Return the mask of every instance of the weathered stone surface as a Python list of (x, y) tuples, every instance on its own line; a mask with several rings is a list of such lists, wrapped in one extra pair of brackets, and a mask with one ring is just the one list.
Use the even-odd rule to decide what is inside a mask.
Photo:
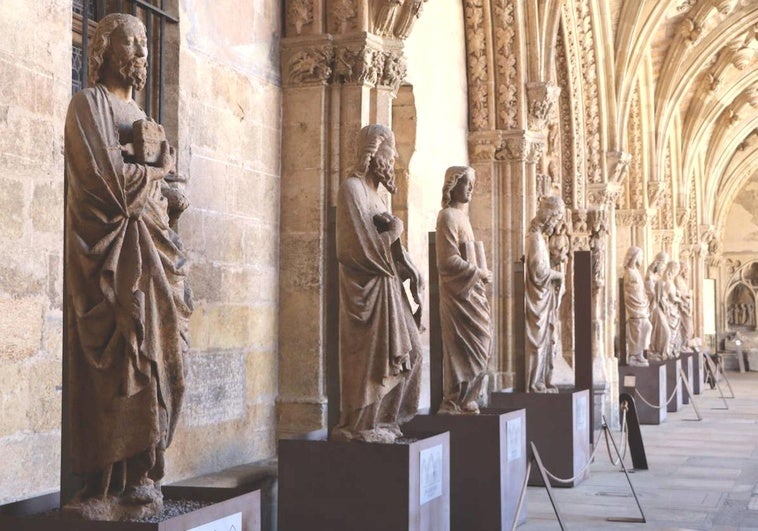
[(41, 299), (36, 297), (16, 298), (0, 297), (0, 328), (3, 332), (0, 336), (0, 357), (4, 360), (18, 360), (32, 356), (40, 349), (45, 305)]
[(22, 237), (24, 230), (25, 207), (27, 202), (25, 198), (24, 183), (20, 181), (3, 178), (0, 181), (0, 226), (4, 227), (4, 237), (9, 238), (18, 239)]
[(3, 464), (2, 481), (0, 481), (0, 504), (29, 497), (58, 489), (60, 464), (60, 432), (56, 431), (32, 434), (28, 432), (6, 437), (0, 437), (0, 460)]
[(184, 412), (186, 426), (213, 425), (244, 417), (247, 394), (245, 355), (240, 352), (222, 352), (220, 353), (194, 353), (188, 357), (188, 370), (187, 387)]

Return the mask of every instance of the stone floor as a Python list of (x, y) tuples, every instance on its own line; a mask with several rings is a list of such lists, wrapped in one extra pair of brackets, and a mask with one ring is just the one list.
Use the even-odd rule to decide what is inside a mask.
[[(554, 489), (554, 494), (567, 530), (636, 529), (642, 528), (662, 530), (758, 530), (758, 372), (739, 373), (727, 372), (736, 397), (727, 401), (729, 409), (725, 409), (717, 391), (708, 389), (695, 400), (704, 420), (697, 422), (692, 406), (686, 404), (678, 413), (669, 413), (666, 422), (657, 426), (641, 426), (649, 470), (632, 473), (630, 477), (647, 520), (647, 524), (607, 522), (606, 517), (639, 517), (639, 512), (623, 473), (611, 464), (603, 442), (590, 469), (590, 478), (573, 489)], [(529, 487), (527, 495), (527, 522), (518, 531), (555, 530), (560, 529), (544, 488)], [(631, 468), (631, 460), (628, 454), (624, 462)]]

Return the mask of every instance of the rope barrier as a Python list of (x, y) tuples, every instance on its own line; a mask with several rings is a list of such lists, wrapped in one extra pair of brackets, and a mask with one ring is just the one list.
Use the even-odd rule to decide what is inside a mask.
[(677, 385), (675, 387), (673, 391), (665, 403), (661, 405), (655, 405), (646, 400), (642, 394), (640, 393), (638, 388), (635, 388), (635, 395), (639, 397), (645, 404), (652, 408), (657, 409), (662, 409), (663, 407), (667, 407), (669, 403), (673, 400), (677, 393), (680, 389), (680, 381), (677, 381)]
[(551, 473), (547, 468), (544, 469), (548, 477), (553, 480), (560, 483), (571, 483), (583, 475), (594, 459), (595, 456), (601, 445), (596, 445), (586, 464), (582, 467), (580, 471), (570, 478), (564, 479), (565, 478), (560, 478)]

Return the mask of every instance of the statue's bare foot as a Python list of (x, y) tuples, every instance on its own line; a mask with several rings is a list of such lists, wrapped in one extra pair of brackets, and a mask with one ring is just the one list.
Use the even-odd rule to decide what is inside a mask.
[(641, 355), (634, 355), (629, 358), (628, 363), (629, 366), (642, 367), (649, 367), (649, 362)]
[(361, 431), (355, 434), (354, 440), (370, 443), (377, 443), (390, 444), (395, 442), (397, 436), (388, 430), (381, 428), (373, 428), (375, 429)]
[(471, 401), (467, 403), (461, 408), (461, 412), (468, 414), (479, 414), (480, 412), (479, 407), (476, 401)]
[(551, 394), (555, 394), (559, 393), (559, 391), (557, 387), (551, 384), (545, 387), (545, 393)]
[(537, 393), (543, 393), (547, 392), (547, 390), (546, 386), (542, 383), (536, 383), (531, 385), (531, 391)]
[(161, 491), (149, 478), (143, 478), (139, 485), (128, 485), (121, 496), (121, 500), (125, 503), (139, 505), (156, 504), (163, 501), (163, 497)]
[(397, 438), (399, 437), (403, 437), (403, 433), (397, 423), (382, 423), (377, 426), (378, 428), (389, 432)]
[(437, 414), (451, 415), (460, 414), (461, 412), (460, 408), (454, 401), (450, 400), (444, 400), (440, 406), (439, 410), (438, 410)]

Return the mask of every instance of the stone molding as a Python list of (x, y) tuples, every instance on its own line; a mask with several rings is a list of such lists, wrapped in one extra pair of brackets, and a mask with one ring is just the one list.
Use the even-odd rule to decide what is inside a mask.
[(512, 131), (500, 131), (470, 132), (469, 137), (469, 157), (474, 162), (502, 161), (536, 163), (542, 155), (545, 147), (545, 135), (541, 132), (518, 130)]
[(602, 208), (606, 206), (615, 205), (619, 200), (623, 191), (623, 189), (620, 183), (615, 181), (611, 182), (596, 184), (589, 184), (587, 188), (588, 200), (588, 204)]
[(657, 212), (653, 209), (648, 210), (644, 209), (620, 209), (615, 211), (616, 224), (620, 226), (635, 227), (643, 227), (652, 225), (653, 218), (656, 216)]

